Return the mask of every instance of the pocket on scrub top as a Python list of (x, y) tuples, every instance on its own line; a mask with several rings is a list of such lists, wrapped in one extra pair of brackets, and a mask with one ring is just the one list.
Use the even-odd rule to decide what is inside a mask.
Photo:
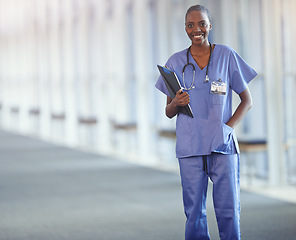
[(212, 94), (211, 93), (212, 104), (217, 105), (222, 105), (224, 102), (226, 98), (226, 95)]
[(233, 139), (233, 135), (234, 129), (227, 125), (228, 124), (223, 123), (222, 126), (222, 131), (220, 137), (222, 138), (218, 139), (218, 146), (215, 150), (215, 152), (224, 153), (226, 154), (232, 151), (231, 147), (232, 145), (231, 143)]

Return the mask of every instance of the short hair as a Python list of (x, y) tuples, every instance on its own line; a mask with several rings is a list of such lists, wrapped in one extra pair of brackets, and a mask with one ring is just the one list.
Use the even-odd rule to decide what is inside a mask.
[(187, 15), (190, 13), (194, 11), (200, 11), (206, 13), (211, 24), (212, 21), (209, 11), (207, 8), (201, 5), (194, 5), (190, 7), (187, 11), (185, 17), (185, 21), (186, 23)]

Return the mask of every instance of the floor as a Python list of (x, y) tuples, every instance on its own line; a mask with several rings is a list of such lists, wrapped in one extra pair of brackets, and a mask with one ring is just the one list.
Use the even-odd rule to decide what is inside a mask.
[[(183, 213), (180, 180), (178, 174), (149, 168), (107, 157), (55, 145), (28, 137), (0, 131), (0, 240), (7, 240), (173, 240), (179, 240), (184, 239), (184, 226), (185, 218)], [(242, 239), (253, 240), (287, 240), (296, 239), (296, 205), (290, 201), (279, 200), (271, 194), (267, 196), (254, 192), (241, 190), (241, 202), (242, 210), (241, 221)], [(212, 240), (219, 240), (218, 233), (210, 195), (212, 190), (210, 184), (208, 203), (208, 221)]]

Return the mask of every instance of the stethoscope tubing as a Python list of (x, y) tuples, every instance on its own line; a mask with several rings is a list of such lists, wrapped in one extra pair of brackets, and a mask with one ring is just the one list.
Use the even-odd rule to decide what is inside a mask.
[[(188, 91), (195, 88), (194, 86), (195, 78), (195, 66), (191, 63), (189, 61), (189, 54), (191, 46), (190, 46), (187, 51), (187, 62), (184, 66), (182, 71), (182, 75), (183, 85), (184, 85), (183, 89)], [(184, 78), (186, 67), (189, 67), (187, 66), (191, 66), (193, 70), (193, 75), (192, 82), (189, 88), (187, 88), (185, 82)], [(210, 62), (212, 53), (212, 44), (210, 43), (209, 42), (210, 46), (210, 54), (209, 59), (206, 70), (206, 75), (205, 82), (207, 82), (209, 81), (208, 72)]]

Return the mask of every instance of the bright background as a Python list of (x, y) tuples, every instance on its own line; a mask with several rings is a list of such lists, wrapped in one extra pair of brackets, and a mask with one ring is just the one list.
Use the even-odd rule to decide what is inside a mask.
[[(55, 143), (142, 164), (174, 171), (178, 169), (175, 153), (174, 120), (167, 119), (164, 115), (166, 98), (155, 89), (154, 85), (158, 77), (157, 64), (163, 65), (172, 53), (187, 48), (190, 44), (184, 29), (184, 15), (189, 6), (199, 3), (209, 8), (213, 19), (213, 29), (210, 35), (210, 42), (224, 44), (234, 48), (259, 74), (250, 85), (254, 106), (236, 130), (241, 144), (241, 173), (242, 185), (250, 187), (266, 186), (271, 187), (296, 184), (296, 126), (296, 109), (294, 103), (294, 93), (296, 89), (296, 37), (295, 18), (296, 0), (207, 0), (202, 1), (174, 0), (0, 0), (0, 129), (31, 136)], [(235, 107), (238, 101), (237, 97), (233, 100)]]

